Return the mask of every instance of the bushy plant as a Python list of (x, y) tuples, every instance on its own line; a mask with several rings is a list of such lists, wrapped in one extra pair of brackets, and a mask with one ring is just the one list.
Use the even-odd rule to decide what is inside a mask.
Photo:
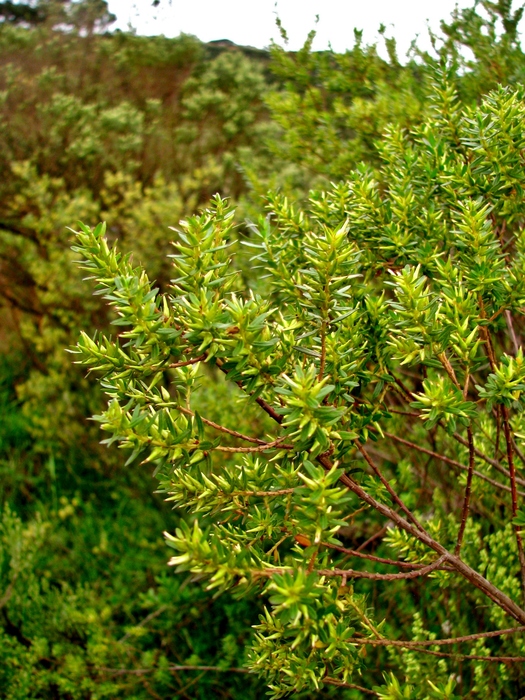
[[(408, 131), (392, 126), (382, 140), (378, 167), (360, 166), (327, 191), (311, 191), (308, 208), (297, 208), (279, 194), (268, 197), (268, 216), (255, 224), (246, 242), (259, 278), (255, 286), (238, 273), (236, 262), (241, 247), (233, 233), (233, 209), (218, 196), (204, 212), (181, 222), (174, 253), (171, 291), (159, 293), (143, 269), (106, 240), (104, 226), (79, 228), (75, 250), (116, 316), (117, 336), (83, 334), (77, 346), (78, 361), (99, 374), (110, 404), (97, 419), (112, 442), (129, 451), (128, 463), (151, 464), (167, 499), (186, 514), (176, 532), (165, 534), (175, 568), (207, 580), (209, 591), (230, 591), (239, 599), (256, 592), (266, 603), (254, 636), (249, 667), (265, 679), (274, 698), (333, 685), (386, 698), (514, 698), (523, 694), (525, 562), (521, 529), (525, 521), (522, 507), (525, 365), (521, 344), (525, 298), (523, 172), (525, 97), (523, 91), (500, 88), (471, 109), (460, 105), (452, 75), (444, 67), (435, 74), (431, 102), (421, 124)], [(198, 407), (199, 384), (207, 372), (221, 373), (238, 394), (220, 409), (226, 418), (256, 406), (265, 420), (248, 433), (211, 419)], [(375, 669), (390, 669), (382, 682)]]

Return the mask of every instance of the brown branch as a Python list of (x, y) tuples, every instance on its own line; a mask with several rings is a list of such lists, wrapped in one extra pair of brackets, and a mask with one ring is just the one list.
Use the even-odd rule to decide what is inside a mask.
[[(229, 672), (245, 674), (249, 674), (253, 673), (251, 670), (247, 669), (233, 667), (225, 668), (214, 666), (180, 665), (170, 665), (162, 669), (174, 672), (183, 671), (221, 672)], [(93, 669), (102, 673), (106, 673), (114, 676), (125, 675), (143, 675), (155, 672), (159, 670), (158, 668), (121, 669), (116, 669), (101, 667)]]
[[(446, 554), (446, 561), (462, 576), (508, 614), (521, 624), (525, 624), (525, 611), (504, 593), (458, 557), (447, 551), (445, 547), (435, 540), (427, 533), (418, 529), (392, 508), (376, 499), (364, 490), (360, 485), (344, 473), (339, 480), (353, 492), (359, 499), (373, 508), (400, 528), (420, 541), (441, 556)], [(323, 455), (319, 455), (316, 460), (329, 471), (333, 466), (331, 460)]]
[(167, 366), (170, 368), (177, 368), (195, 364), (199, 363), (207, 358), (207, 353), (203, 353), (203, 354), (196, 358), (184, 361), (173, 363)]
[[(477, 448), (474, 449), (475, 455), (479, 457), (484, 461), (494, 467), (495, 469), (508, 478), (510, 478), (510, 473), (498, 460), (490, 458), (489, 456), (485, 454)], [(462, 444), (468, 448), (468, 441), (459, 434), (455, 432), (453, 435), (454, 439)], [(525, 486), (525, 479), (523, 479), (516, 477), (516, 483)], [(520, 494), (525, 496), (525, 493)]]
[(407, 648), (413, 646), (435, 646), (450, 645), (460, 643), (464, 643), (481, 639), (493, 638), (525, 631), (525, 626), (509, 628), (504, 629), (467, 635), (459, 637), (434, 640), (411, 641), (379, 639), (364, 640), (358, 643), (377, 645), (391, 646), (402, 646)]
[[(315, 569), (308, 567), (308, 573), (312, 572), (323, 577), (343, 577), (345, 580), (349, 578), (356, 579), (383, 580), (387, 581), (394, 580), (409, 580), (424, 576), (441, 567), (447, 558), (445, 554), (433, 563), (413, 571), (402, 573), (383, 574), (349, 569)], [(261, 569), (253, 572), (254, 577), (266, 577), (270, 578), (276, 574), (281, 574), (294, 571), (292, 567), (272, 567), (271, 568)]]
[(419, 647), (424, 644), (433, 645), (437, 642), (398, 642), (394, 640), (379, 639), (361, 640), (352, 639), (351, 644), (381, 646), (395, 646), (409, 649), (414, 652), (421, 653), (443, 658), (454, 658), (460, 660), (476, 660), (488, 662), (503, 663), (521, 663), (525, 662), (525, 657), (509, 656), (492, 656), (441, 652)]
[(286, 438), (282, 437), (270, 443), (266, 443), (255, 447), (241, 447), (217, 446), (213, 450), (231, 453), (255, 453), (278, 448), (281, 449), (285, 449), (289, 450), (294, 449), (293, 445), (281, 443)]
[(472, 487), (472, 481), (474, 469), (474, 463), (475, 459), (473, 435), (471, 425), (470, 423), (467, 429), (469, 448), (469, 463), (466, 487), (461, 516), (461, 520), (455, 550), (456, 555), (460, 554), (461, 547), (466, 526), (468, 516)]
[[(242, 440), (260, 445), (267, 445), (268, 443), (261, 439), (245, 435), (237, 431), (225, 427), (201, 416), (201, 419), (203, 423), (219, 431), (237, 438), (242, 439)], [(189, 409), (179, 405), (175, 408), (185, 414), (194, 417), (195, 413)]]
[(393, 500), (418, 529), (424, 532), (425, 531), (423, 527), (412, 513), (395, 492), (387, 480), (362, 446), (358, 443), (356, 443), (359, 450), (369, 465), (385, 487)]
[(394, 566), (401, 568), (408, 568), (415, 569), (424, 567), (425, 564), (394, 560), (360, 552), (360, 551), (351, 549), (325, 542), (321, 542), (321, 545), (348, 555), (378, 563)]
[(280, 489), (264, 491), (244, 492), (236, 492), (231, 495), (241, 495), (259, 497), (268, 497), (282, 495), (287, 495), (293, 493), (298, 489), (306, 488), (304, 485), (295, 487)]
[(360, 692), (379, 697), (378, 693), (374, 691), (352, 683), (343, 682), (333, 678), (329, 677), (323, 678), (323, 683), (333, 685), (338, 687), (359, 690)]
[[(282, 416), (276, 412), (276, 410), (260, 397), (257, 397), (255, 400), (258, 405), (275, 421), (279, 424), (281, 424), (283, 420)], [(221, 360), (217, 358), (216, 363), (219, 368), (224, 374), (228, 375), (228, 370), (224, 369), (223, 364)], [(244, 391), (243, 385), (241, 381), (235, 383)]]
[(358, 571), (350, 569), (338, 569), (318, 570), (315, 572), (321, 576), (331, 577), (336, 576), (341, 576), (345, 578), (360, 578), (372, 580), (383, 580), (387, 581), (394, 580), (408, 580), (427, 575), (433, 571), (439, 569), (446, 559), (446, 555), (444, 555), (431, 564), (410, 572), (401, 573), (383, 574), (370, 572)]
[(411, 401), (415, 398), (414, 393), (413, 395), (412, 391), (405, 387), (405, 386), (402, 381), (398, 378), (394, 376), (394, 380), (397, 386), (401, 389), (405, 396), (406, 397)]
[[(516, 482), (516, 472), (514, 463), (512, 441), (509, 418), (509, 412), (507, 407), (503, 404), (502, 406), (503, 424), (507, 453), (507, 459), (509, 467), (511, 489), (512, 511), (513, 520), (518, 515), (518, 498)], [(514, 524), (514, 528), (520, 566), (522, 597), (525, 604), (525, 554), (520, 527)]]
[[(387, 431), (383, 431), (384, 436), (396, 441), (418, 451), (433, 457), (442, 461), (465, 471), (468, 471), (469, 467), (459, 462), (444, 455), (418, 445), (417, 444), (388, 432)], [(510, 487), (497, 481), (492, 479), (481, 472), (474, 470), (473, 474), (494, 486), (510, 493), (511, 491)], [(468, 441), (457, 434), (455, 434), (456, 439), (458, 439), (456, 435), (468, 446)], [(475, 455), (479, 453), (478, 449), (474, 448)], [(518, 492), (520, 495), (525, 496), (525, 492)], [(508, 471), (503, 469), (504, 473), (508, 476)]]
[(454, 370), (452, 366), (445, 353), (443, 352), (438, 355), (438, 358), (454, 385), (461, 391), (461, 387), (458, 381)]
[(520, 348), (521, 344), (520, 340), (519, 340), (514, 327), (511, 311), (508, 308), (505, 312), (505, 317), (510, 336), (513, 344), (515, 354), (517, 354)]
[(360, 552), (377, 539), (381, 537), (385, 534), (388, 529), (389, 523), (386, 523), (382, 528), (368, 538), (365, 542), (358, 546), (356, 552)]
[[(373, 508), (398, 527), (414, 537), (434, 551), (449, 564), (462, 576), (508, 614), (521, 624), (525, 624), (525, 611), (516, 604), (513, 600), (458, 557), (451, 553), (442, 545), (431, 537), (425, 530), (421, 529), (398, 513), (392, 508), (376, 499), (364, 490), (359, 484), (346, 474), (342, 474), (339, 478), (340, 482), (356, 495), (360, 500)], [(283, 418), (277, 412), (262, 399), (255, 399), (262, 409), (281, 425)], [(317, 456), (317, 461), (328, 471), (333, 468), (333, 464), (328, 455), (322, 454)], [(222, 369), (222, 362), (217, 361), (219, 368), (227, 374), (227, 370)]]
[[(519, 447), (513, 437), (512, 438), (512, 443), (514, 450), (523, 464), (525, 465), (525, 455)], [(520, 483), (520, 479), (517, 478), (517, 482)]]

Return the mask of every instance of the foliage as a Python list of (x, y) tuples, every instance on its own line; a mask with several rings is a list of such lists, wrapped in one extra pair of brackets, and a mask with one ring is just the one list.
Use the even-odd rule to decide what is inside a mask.
[[(511, 506), (506, 427), (510, 425), (514, 462), (521, 460), (523, 368), (521, 354), (521, 139), (523, 55), (517, 34), (521, 13), (506, 2), (481, 2), (444, 22), (432, 56), (414, 48), (407, 62), (397, 56), (394, 39), (385, 39), (388, 58), (359, 39), (347, 53), (311, 52), (311, 36), (300, 53), (273, 46), (270, 54), (245, 47), (106, 31), (111, 19), (104, 1), (0, 3), (0, 483), (2, 518), (0, 590), (1, 697), (260, 697), (266, 682), (300, 697), (516, 697), (523, 693), (516, 665), (461, 658), (461, 654), (523, 656), (519, 636), (488, 637), (453, 646), (429, 645), (433, 640), (513, 625), (499, 607), (448, 567), (417, 578), (394, 578), (434, 561), (426, 546), (347, 489), (346, 476), (379, 504), (402, 515), (388, 491), (393, 490), (434, 539), (455, 551), (471, 461), (470, 428), (476, 456), (460, 558), (517, 602), (520, 596), (515, 535), (525, 521), (523, 506)], [(125, 271), (109, 308), (82, 283), (66, 226), (78, 219), (107, 222), (108, 257), (117, 237)], [(132, 462), (98, 444), (98, 427), (86, 417), (102, 413), (102, 390), (123, 392), (133, 393), (112, 407), (110, 423), (137, 458)], [(100, 388), (64, 352), (83, 328), (86, 349), (119, 382)], [(133, 322), (139, 306), (125, 307), (125, 296), (140, 295), (146, 313), (118, 353), (109, 323), (123, 317)], [(181, 569), (202, 567), (202, 573), (166, 571), (162, 529), (169, 531)], [(323, 566), (332, 572), (352, 558), (353, 575), (387, 575), (387, 580), (313, 575)], [(136, 463), (149, 456), (167, 493), (154, 494), (149, 466)], [(382, 645), (379, 636), (424, 642), (415, 648)], [(215, 192), (230, 198), (195, 216)], [(487, 366), (485, 327), (492, 339), (495, 367)], [(334, 471), (319, 466), (332, 443)], [(382, 482), (357, 447), (364, 449), (386, 480)], [(200, 363), (166, 367), (204, 356)], [(167, 227), (182, 218), (180, 233)]]
[[(80, 363), (99, 373), (110, 404), (96, 419), (114, 442), (154, 466), (161, 490), (186, 516), (166, 543), (176, 551), (170, 564), (208, 580), (208, 590), (231, 591), (239, 600), (256, 592), (266, 603), (252, 645), (249, 666), (267, 681), (272, 697), (361, 682), (371, 691), (377, 662), (394, 671), (375, 692), (380, 697), (516, 697), (523, 692), (520, 670), (524, 649), (522, 634), (486, 634), (494, 628), (524, 627), (525, 559), (517, 505), (520, 498), (525, 367), (521, 345), (525, 283), (522, 203), (525, 184), (522, 163), (525, 96), (521, 89), (499, 88), (473, 107), (461, 107), (452, 70), (435, 70), (431, 104), (421, 124), (409, 130), (393, 125), (385, 132), (379, 148), (380, 165), (358, 167), (328, 191), (311, 191), (307, 210), (295, 208), (283, 195), (268, 196), (268, 212), (246, 242), (266, 280), (262, 296), (240, 277), (234, 262), (240, 244), (232, 233), (233, 210), (218, 195), (204, 212), (181, 222), (170, 291), (155, 289), (143, 269), (105, 240), (105, 226), (80, 226), (75, 249), (117, 318), (118, 336), (82, 334), (76, 350)], [(232, 385), (241, 387), (243, 403), (256, 406), (274, 422), (269, 431), (245, 434), (209, 420), (194, 401), (204, 365), (219, 370)], [(458, 672), (463, 649), (448, 654), (440, 649), (470, 634), (475, 647)], [(503, 675), (487, 658), (510, 660)], [(245, 410), (231, 403), (222, 407), (222, 414)], [(372, 539), (380, 542), (377, 555), (367, 549)], [(235, 447), (223, 441), (224, 435), (236, 437)]]

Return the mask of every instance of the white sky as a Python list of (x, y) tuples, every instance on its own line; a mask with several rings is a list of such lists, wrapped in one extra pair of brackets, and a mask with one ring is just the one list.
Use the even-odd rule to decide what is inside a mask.
[(163, 34), (170, 37), (176, 36), (182, 32), (193, 34), (203, 41), (229, 39), (238, 44), (262, 48), (268, 46), (272, 38), (280, 40), (274, 17), (277, 10), (290, 39), (289, 48), (295, 50), (301, 46), (309, 30), (315, 27), (315, 15), (320, 15), (314, 48), (325, 49), (330, 41), (335, 51), (343, 51), (353, 45), (353, 28), (363, 29), (365, 43), (378, 41), (377, 29), (382, 22), (387, 28), (387, 36), (395, 36), (398, 42), (398, 52), (401, 60), (417, 34), (421, 48), (430, 48), (427, 32), (427, 21), (434, 30), (438, 30), (440, 19), (448, 19), (456, 4), (462, 7), (473, 6), (473, 0), (376, 0), (277, 0), (215, 0), (162, 0), (159, 8), (152, 8), (152, 0), (108, 0), (109, 9), (117, 16), (117, 22), (112, 28), (128, 29), (128, 24), (136, 29), (138, 34)]

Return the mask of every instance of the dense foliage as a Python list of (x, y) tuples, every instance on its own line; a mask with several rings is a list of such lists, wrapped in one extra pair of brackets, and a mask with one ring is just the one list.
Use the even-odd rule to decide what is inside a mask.
[[(345, 54), (311, 52), (310, 39), (298, 54), (275, 46), (269, 54), (227, 45), (204, 45), (192, 37), (147, 38), (125, 33), (101, 33), (111, 20), (104, 2), (28, 2), (24, 17), (0, 5), (0, 262), (2, 334), (0, 457), (3, 514), (0, 541), (0, 693), (9, 698), (261, 697), (267, 684), (275, 697), (488, 698), (517, 698), (525, 692), (518, 659), (525, 656), (521, 633), (483, 637), (488, 631), (523, 626), (523, 472), (523, 263), (523, 58), (517, 30), (521, 15), (507, 0), (484, 1), (444, 22), (432, 56), (415, 50), (404, 66), (387, 38), (388, 60), (360, 40)], [(80, 361), (103, 375), (101, 389), (65, 354), (83, 329)], [(71, 262), (80, 255), (100, 286), (94, 298)], [(128, 454), (101, 446), (92, 413)], [(73, 254), (71, 223), (106, 219), (106, 227), (81, 227)], [(177, 570), (167, 569), (163, 529)], [(475, 635), (453, 646), (450, 639)]]

